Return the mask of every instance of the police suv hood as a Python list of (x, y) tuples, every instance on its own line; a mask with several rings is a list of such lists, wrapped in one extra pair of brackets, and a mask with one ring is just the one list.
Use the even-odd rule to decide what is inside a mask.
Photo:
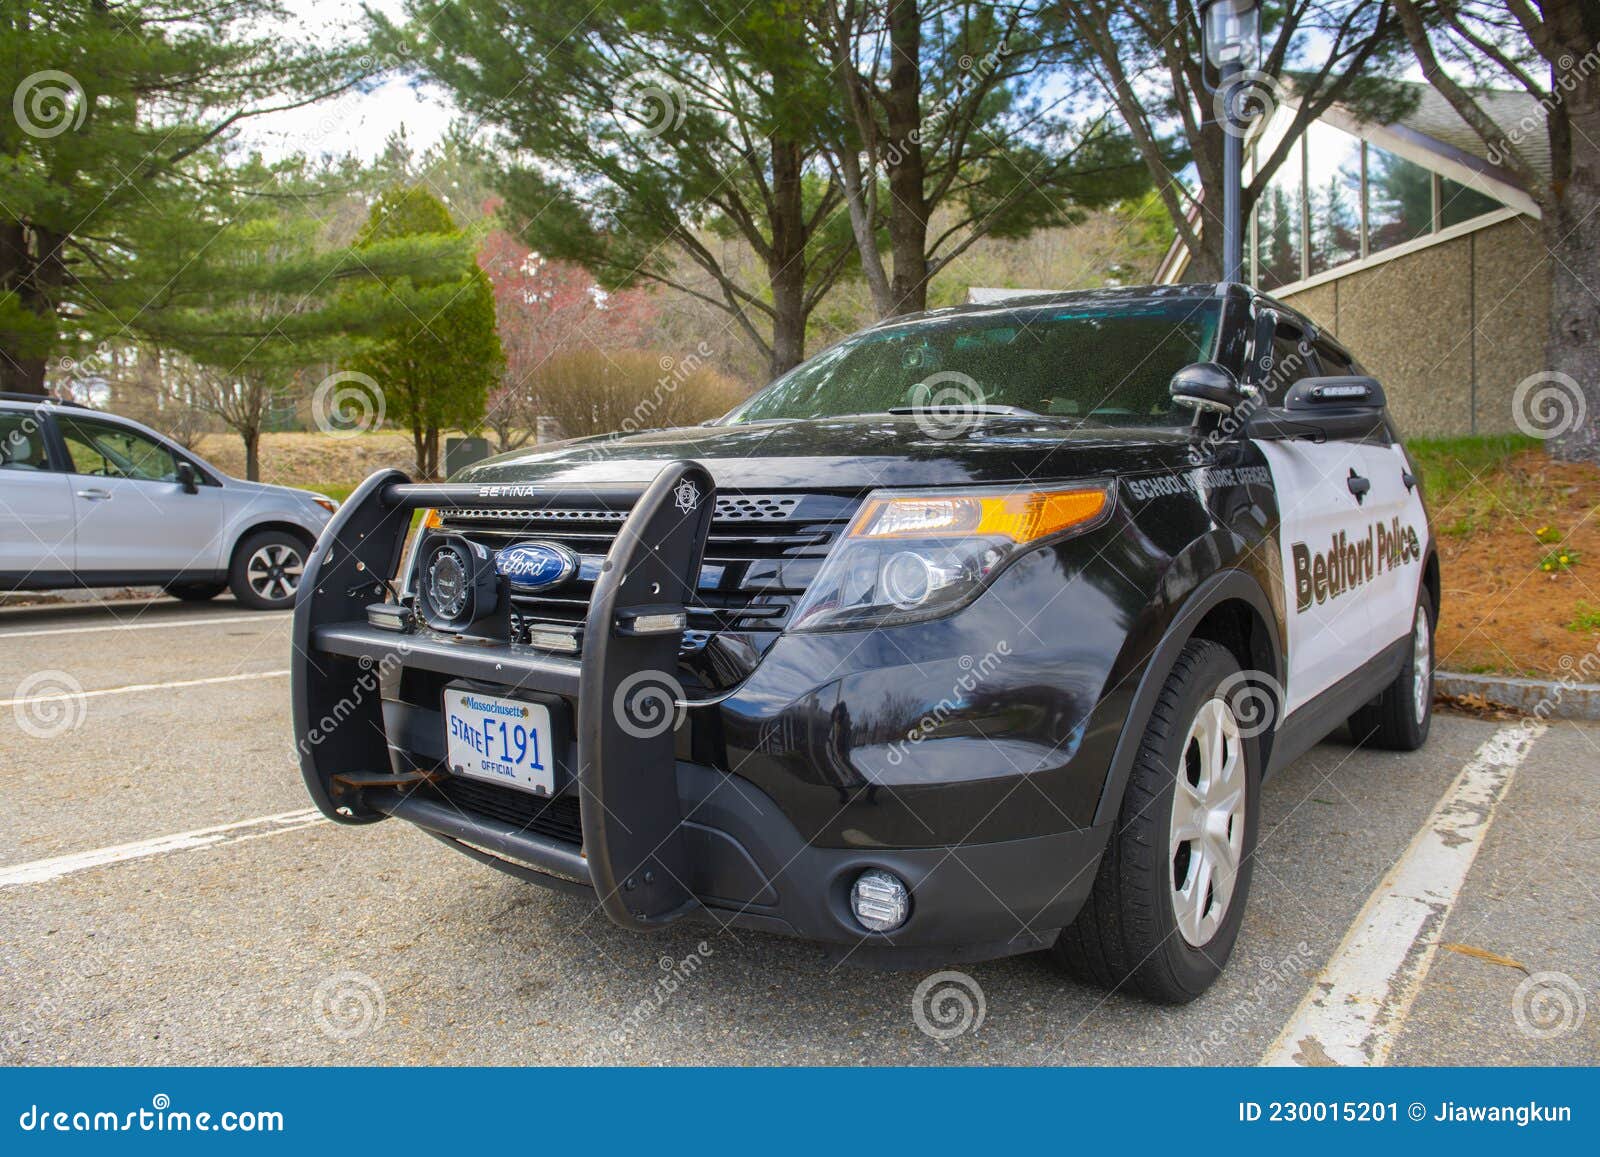
[(718, 488), (731, 490), (790, 489), (817, 491), (861, 491), (879, 487), (913, 487), (1075, 479), (1166, 470), (1187, 464), (1192, 439), (1187, 429), (1154, 427), (1118, 428), (1045, 418), (981, 417), (969, 430), (946, 437), (931, 436), (913, 416), (867, 415), (858, 417), (694, 427), (581, 439), (505, 454), (476, 464), (454, 475), (451, 481), (474, 484), (644, 482), (671, 460), (694, 459), (710, 470)]

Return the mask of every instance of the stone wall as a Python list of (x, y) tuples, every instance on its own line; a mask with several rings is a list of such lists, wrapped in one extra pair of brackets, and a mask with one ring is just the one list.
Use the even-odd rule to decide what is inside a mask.
[(1536, 220), (1519, 216), (1340, 277), (1283, 298), (1321, 325), (1328, 327), (1385, 386), (1392, 412), (1405, 435), (1431, 437), (1515, 431), (1510, 398), (1517, 383), (1542, 368), (1549, 289)]

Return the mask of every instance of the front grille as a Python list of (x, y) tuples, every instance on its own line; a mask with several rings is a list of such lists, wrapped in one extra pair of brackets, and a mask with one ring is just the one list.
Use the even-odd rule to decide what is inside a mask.
[(581, 846), (582, 832), (579, 801), (576, 796), (544, 797), (486, 782), (455, 776), (444, 776), (425, 784), (421, 791), (435, 796), (464, 813), (472, 813), (508, 824), (519, 830)]
[[(696, 591), (686, 600), (689, 622), (684, 649), (692, 651), (721, 631), (775, 634), (785, 626), (799, 597), (815, 576), (833, 542), (856, 509), (858, 498), (823, 494), (726, 494), (718, 495)], [(551, 627), (574, 632), (582, 626), (600, 567), (626, 514), (607, 510), (522, 511), (509, 509), (472, 508), (443, 510), (443, 528), (462, 534), (494, 550), (525, 540), (556, 542), (569, 547), (583, 558), (579, 573), (561, 586), (535, 593), (511, 593), (511, 642), (528, 642), (530, 629)]]

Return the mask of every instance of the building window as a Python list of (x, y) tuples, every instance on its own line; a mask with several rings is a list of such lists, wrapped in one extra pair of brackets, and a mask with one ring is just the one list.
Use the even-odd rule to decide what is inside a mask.
[(1306, 135), (1306, 158), (1309, 229), (1307, 271), (1315, 274), (1361, 257), (1361, 140), (1322, 122), (1313, 122)]
[(1368, 144), (1368, 251), (1374, 254), (1430, 233), (1433, 221), (1433, 173), (1428, 169), (1380, 148)]
[(1256, 266), (1259, 288), (1270, 289), (1300, 280), (1303, 276), (1302, 175), (1302, 142), (1296, 142), (1270, 181), (1257, 206), (1256, 219)]
[(1295, 144), (1257, 201), (1250, 225), (1250, 277), (1260, 289), (1273, 290), (1504, 208), (1501, 202), (1479, 190), (1441, 176), (1420, 165), (1319, 121)]
[(1441, 227), (1446, 228), (1475, 218), (1497, 210), (1503, 207), (1499, 201), (1475, 189), (1443, 177), (1440, 182), (1440, 201), (1439, 218)]

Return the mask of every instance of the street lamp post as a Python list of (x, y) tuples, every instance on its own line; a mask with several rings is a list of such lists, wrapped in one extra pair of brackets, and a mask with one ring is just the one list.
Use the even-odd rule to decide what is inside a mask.
[(1249, 75), (1260, 61), (1258, 0), (1200, 0), (1200, 13), (1203, 24), (1206, 57), (1218, 71), (1218, 86), (1224, 131), (1223, 280), (1233, 282), (1242, 281), (1242, 231), (1241, 193), (1244, 137), (1248, 126), (1240, 117), (1241, 89), (1249, 83)]

